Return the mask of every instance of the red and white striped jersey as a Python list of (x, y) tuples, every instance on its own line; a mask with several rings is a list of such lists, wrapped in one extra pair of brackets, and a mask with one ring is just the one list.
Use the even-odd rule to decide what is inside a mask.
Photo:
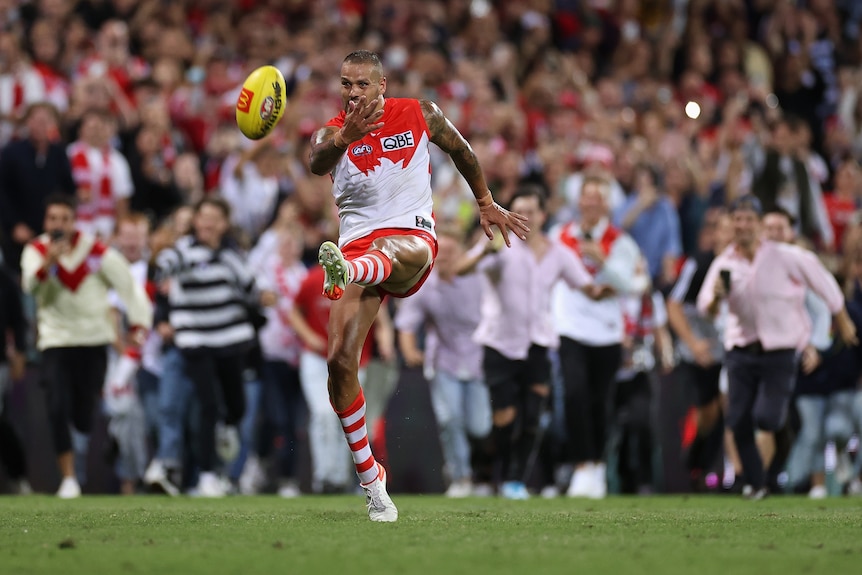
[(129, 165), (125, 157), (113, 148), (102, 150), (95, 148), (79, 140), (70, 144), (67, 151), (77, 189), (88, 193), (89, 201), (80, 201), (77, 210), (77, 228), (105, 239), (113, 234), (116, 217), (116, 201), (130, 197), (134, 191)]
[(42, 76), (32, 66), (26, 65), (16, 72), (0, 74), (0, 118), (4, 118), (0, 124), (0, 145), (5, 145), (12, 137), (15, 131), (15, 121), (23, 115), (29, 105), (44, 101), (46, 97), (46, 89)]
[[(339, 210), (340, 227), (339, 244), (343, 246), (378, 229), (390, 228), (420, 229), (434, 235), (433, 206), (430, 179), (429, 131), (418, 100), (391, 98), (384, 101), (383, 128), (351, 144), (332, 172), (334, 197)], [(346, 114), (342, 112), (325, 125), (341, 128)]]

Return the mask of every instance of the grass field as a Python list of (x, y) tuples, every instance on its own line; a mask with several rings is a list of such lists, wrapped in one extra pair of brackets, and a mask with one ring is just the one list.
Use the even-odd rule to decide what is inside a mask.
[(372, 524), (367, 520), (361, 497), (305, 497), (289, 501), (263, 496), (215, 500), (93, 496), (66, 502), (47, 496), (0, 499), (0, 572), (4, 575), (39, 573), (114, 573), (189, 574), (204, 573), (439, 574), (651, 573), (662, 574), (812, 573), (832, 575), (862, 573), (862, 498), (813, 501), (801, 498), (778, 497), (751, 503), (734, 497), (688, 497), (612, 498), (598, 502), (565, 500), (516, 502), (493, 499), (448, 500), (439, 496), (395, 496), (401, 514), (397, 524)]

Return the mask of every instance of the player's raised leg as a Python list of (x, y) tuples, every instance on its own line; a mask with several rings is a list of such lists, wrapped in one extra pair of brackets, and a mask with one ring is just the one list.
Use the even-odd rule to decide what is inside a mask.
[(404, 235), (395, 235), (375, 239), (368, 250), (360, 256), (352, 258), (345, 257), (337, 245), (332, 242), (324, 242), (319, 249), (319, 262), (325, 270), (325, 277), (323, 291), (325, 296), (333, 300), (341, 298), (347, 285), (352, 283), (365, 287), (381, 285), (387, 291), (397, 294), (405, 293), (419, 281), (430, 266), (433, 260), (432, 249), (426, 240), (416, 236)]
[(360, 352), (381, 303), (380, 297), (373, 291), (367, 290), (356, 284), (347, 284), (341, 298), (332, 305), (329, 322), (329, 342), (328, 357), (329, 379), (328, 384), (330, 397), (333, 407), (340, 419), (361, 485), (365, 492), (369, 517), (372, 521), (392, 522), (397, 520), (398, 512), (386, 490), (386, 473), (383, 467), (374, 459), (369, 442), (365, 418), (365, 401), (358, 378)]

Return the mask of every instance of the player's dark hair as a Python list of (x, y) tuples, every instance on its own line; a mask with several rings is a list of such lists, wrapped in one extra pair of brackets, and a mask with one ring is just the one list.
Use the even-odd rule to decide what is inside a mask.
[(383, 75), (383, 65), (377, 53), (367, 50), (357, 50), (347, 55), (344, 60), (344, 63), (361, 64), (370, 64), (375, 67), (380, 74)]

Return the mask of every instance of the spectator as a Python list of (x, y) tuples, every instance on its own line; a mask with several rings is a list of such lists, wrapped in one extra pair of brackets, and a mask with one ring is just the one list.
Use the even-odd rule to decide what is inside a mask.
[(593, 281), (611, 288), (608, 297), (597, 301), (587, 293), (561, 285), (555, 286), (551, 306), (556, 330), (560, 335), (560, 360), (564, 391), (565, 417), (568, 443), (565, 458), (576, 467), (566, 494), (571, 497), (604, 498), (607, 489), (605, 455), (608, 418), (614, 379), (621, 362), (621, 346), (624, 336), (623, 298), (632, 295), (636, 298), (646, 289), (648, 282), (640, 252), (631, 237), (611, 225), (608, 217), (610, 189), (606, 180), (589, 177), (584, 180), (579, 196), (580, 220), (567, 223), (559, 229), (555, 239), (574, 253), (584, 264)]
[[(309, 272), (301, 284), (290, 313), (290, 324), (302, 342), (303, 348), (300, 358), (300, 378), (305, 400), (309, 410), (309, 439), (312, 467), (312, 492), (317, 493), (344, 493), (348, 488), (352, 469), (350, 453), (344, 442), (344, 434), (340, 421), (330, 405), (326, 383), (327, 379), (326, 351), (328, 344), (328, 325), (331, 301), (320, 293), (324, 274), (323, 269), (315, 266)], [(363, 384), (366, 376), (365, 367), (370, 359), (371, 349), (369, 338), (363, 346), (359, 362), (359, 380)]]
[[(248, 309), (257, 304), (259, 296), (253, 278), (236, 249), (231, 247), (226, 236), (231, 214), (229, 205), (219, 197), (207, 197), (196, 204), (193, 222), (193, 234), (179, 239), (174, 245), (159, 254), (157, 262), (159, 275), (168, 292), (169, 322), (174, 343), (182, 355), (186, 374), (193, 383), (200, 408), (200, 422), (198, 451), (200, 474), (196, 491), (202, 497), (220, 497), (225, 495), (225, 489), (215, 473), (217, 464), (216, 434), (221, 445), (235, 443), (239, 449), (236, 427), (244, 414), (243, 373), (246, 355), (252, 346), (255, 335)], [(223, 422), (219, 421), (219, 396), (224, 405)]]
[(256, 241), (273, 219), (280, 199), (279, 177), (284, 161), (282, 156), (272, 142), (264, 140), (252, 148), (225, 161), (225, 171), (222, 172), (221, 193), (231, 206), (234, 217), (233, 221), (251, 241)]
[(105, 240), (113, 234), (118, 219), (126, 215), (129, 209), (129, 199), (134, 191), (128, 162), (122, 154), (112, 147), (112, 141), (116, 136), (116, 124), (113, 117), (103, 112), (91, 111), (83, 115), (79, 132), (80, 138), (71, 144), (67, 150), (75, 179), (78, 204), (76, 219), (79, 229)]
[[(148, 389), (141, 390), (135, 385), (143, 351), (149, 342), (149, 335), (141, 349), (129, 348), (125, 345), (129, 324), (125, 306), (113, 289), (109, 294), (111, 309), (115, 319), (117, 337), (109, 350), (107, 375), (104, 387), (105, 410), (109, 417), (108, 432), (117, 449), (116, 473), (120, 481), (120, 492), (125, 495), (135, 495), (139, 480), (143, 478), (149, 457), (147, 443), (149, 418), (152, 422), (154, 414), (146, 414)], [(126, 259), (135, 282), (152, 299), (154, 290), (148, 276), (149, 269), (147, 248), (150, 228), (149, 221), (142, 214), (128, 214), (119, 217), (112, 239), (112, 246)]]
[(752, 190), (767, 211), (777, 207), (783, 207), (798, 223), (798, 233), (826, 248), (834, 247), (834, 235), (826, 213), (820, 186), (812, 177), (805, 162), (800, 158), (801, 148), (799, 119), (785, 116), (776, 123), (772, 130), (770, 144), (766, 149), (758, 149), (758, 153), (755, 157), (755, 177)]
[[(275, 241), (276, 251), (268, 251), (257, 258), (260, 267), (255, 270), (259, 286), (267, 296), (267, 322), (259, 334), (263, 360), (263, 400), (264, 412), (274, 428), (273, 443), (278, 479), (278, 494), (282, 497), (294, 497), (299, 495), (298, 442), (303, 433), (305, 414), (305, 408), (299, 370), (301, 347), (300, 339), (289, 320), (307, 270), (299, 259), (302, 249), (302, 240), (295, 227), (293, 230), (279, 230)], [(252, 459), (246, 465), (256, 465)]]
[[(855, 389), (862, 369), (858, 347), (849, 347), (830, 335), (831, 322), (828, 309), (820, 301), (818, 306), (807, 302), (807, 308), (812, 317), (814, 328), (811, 341), (803, 352), (799, 377), (795, 390), (795, 400), (801, 425), (787, 465), (789, 488), (794, 489), (809, 485), (808, 496), (813, 499), (821, 499), (829, 495), (826, 483), (824, 454), (829, 443), (833, 443), (839, 454), (846, 448), (850, 439), (858, 429), (853, 412), (853, 405), (859, 392)], [(857, 330), (862, 329), (862, 311), (856, 302), (847, 302), (848, 312)]]
[(702, 314), (696, 309), (696, 300), (707, 272), (714, 259), (725, 250), (732, 240), (732, 224), (730, 216), (722, 211), (713, 211), (707, 218), (701, 232), (700, 252), (684, 262), (677, 280), (667, 299), (669, 324), (677, 338), (677, 348), (680, 361), (675, 372), (676, 381), (694, 398), (696, 434), (686, 452), (686, 466), (696, 490), (704, 486), (703, 480), (719, 456), (724, 436), (724, 428), (721, 411), (720, 382), (724, 349), (717, 321)]
[(24, 447), (10, 420), (6, 400), (12, 384), (23, 378), (26, 366), (26, 353), (28, 324), (24, 314), (21, 290), (11, 272), (0, 257), (0, 334), (11, 334), (13, 346), (0, 345), (0, 462), (12, 484), (13, 492), (24, 495), (31, 492), (27, 476), (27, 461)]
[(824, 196), (825, 205), (834, 234), (837, 248), (842, 249), (846, 229), (854, 214), (862, 205), (862, 177), (858, 163), (853, 157), (845, 159), (837, 168), (834, 178), (834, 190)]
[(673, 351), (671, 339), (667, 326), (667, 316), (664, 299), (661, 293), (648, 290), (639, 295), (627, 295), (620, 298), (626, 325), (626, 334), (622, 344), (622, 359), (611, 397), (610, 435), (614, 439), (608, 447), (617, 463), (615, 473), (619, 481), (619, 492), (651, 495), (655, 489), (654, 482), (656, 478), (653, 461), (657, 446), (654, 416), (654, 375), (656, 371), (667, 375), (673, 367)]
[(621, 207), (614, 215), (614, 223), (622, 230), (630, 234), (642, 251), (646, 261), (649, 275), (653, 283), (659, 290), (671, 285), (675, 278), (677, 260), (682, 254), (682, 249), (679, 217), (675, 208), (668, 197), (659, 190), (660, 183), (655, 169), (646, 165), (641, 165), (635, 171), (635, 190)]
[(809, 328), (804, 315), (803, 302), (806, 285), (826, 301), (842, 340), (849, 345), (857, 344), (855, 328), (844, 307), (840, 287), (812, 254), (796, 247), (765, 241), (760, 238), (762, 208), (758, 198), (749, 195), (738, 199), (731, 210), (734, 226), (734, 242), (712, 262), (698, 296), (697, 305), (700, 311), (715, 316), (722, 300), (728, 300), (728, 325), (725, 335), (726, 362), (729, 382), (729, 402), (726, 423), (731, 427), (747, 481), (752, 486), (751, 499), (761, 499), (769, 493), (765, 485), (763, 461), (755, 444), (755, 429), (775, 432), (784, 425), (796, 373), (796, 353), (808, 342)]
[(4, 236), (7, 240), (4, 259), (17, 269), (24, 245), (42, 233), (46, 199), (54, 193), (75, 194), (75, 185), (64, 144), (59, 139), (57, 110), (45, 102), (29, 106), (24, 118), (27, 137), (9, 143), (0, 152), (0, 219)]
[[(147, 389), (148, 393), (153, 393), (152, 401), (155, 405), (157, 428), (157, 444), (154, 455), (144, 475), (144, 483), (154, 490), (172, 496), (179, 495), (181, 486), (190, 481), (193, 475), (190, 469), (186, 469), (186, 482), (182, 476), (183, 449), (191, 442), (186, 430), (198, 431), (193, 422), (193, 414), (197, 408), (194, 385), (188, 376), (182, 353), (174, 342), (174, 332), (169, 321), (169, 307), (166, 294), (156, 290), (155, 336), (150, 338), (144, 349), (141, 368), (138, 373), (139, 390)], [(184, 206), (175, 210), (157, 229), (151, 238), (150, 275), (154, 277), (159, 273), (155, 263), (161, 251), (173, 246), (179, 239), (192, 233), (193, 208)]]
[[(151, 307), (144, 291), (135, 281), (124, 258), (113, 249), (102, 244), (93, 236), (75, 230), (75, 204), (72, 198), (62, 195), (48, 197), (44, 225), (45, 233), (28, 243), (22, 255), (22, 282), (24, 289), (35, 297), (38, 310), (38, 347), (42, 354), (42, 376), (46, 389), (46, 399), (55, 450), (63, 480), (57, 493), (60, 498), (74, 498), (82, 495), (73, 459), (70, 423), (84, 446), (92, 427), (93, 410), (105, 377), (108, 344), (115, 340), (114, 327), (109, 320), (108, 290), (114, 288), (126, 305), (131, 327), (130, 344), (139, 346), (152, 322)], [(78, 469), (79, 477), (84, 478), (84, 469)]]
[[(410, 367), (426, 367), (426, 374), (430, 379), (430, 391), (444, 456), (448, 487), (445, 494), (449, 497), (465, 497), (472, 494), (473, 472), (471, 468), (471, 442), (475, 444), (489, 433), (491, 428), (491, 412), (490, 399), (482, 371), (482, 348), (471, 339), (479, 324), (483, 286), (479, 274), (455, 275), (464, 252), (461, 235), (438, 227), (438, 253), (435, 270), (423, 290), (402, 302), (395, 319), (399, 344), (406, 365)], [(420, 328), (426, 326), (424, 353), (419, 346)], [(452, 302), (459, 302), (459, 306), (451, 306)]]
[(41, 75), (45, 88), (45, 100), (53, 105), (62, 114), (68, 110), (71, 91), (71, 85), (68, 77), (61, 67), (60, 61), (63, 50), (62, 38), (59, 27), (51, 20), (44, 18), (35, 21), (29, 30), (29, 42), (33, 57), (33, 67)]
[(6, 145), (12, 137), (17, 121), (26, 114), (29, 107), (45, 100), (45, 85), (41, 75), (31, 64), (23, 45), (22, 35), (16, 27), (9, 27), (0, 31), (0, 144)]
[(481, 320), (473, 338), (484, 347), (483, 370), (490, 390), (495, 451), (502, 466), (502, 483), (499, 493), (503, 498), (523, 500), (529, 498), (525, 477), (527, 460), (533, 448), (541, 414), (546, 408), (550, 391), (550, 365), (547, 349), (558, 347), (559, 340), (552, 321), (551, 299), (553, 285), (561, 279), (573, 289), (583, 289), (593, 297), (599, 297), (600, 293), (588, 272), (577, 256), (551, 240), (541, 231), (546, 219), (544, 193), (532, 187), (525, 187), (515, 194), (510, 208), (530, 220), (531, 230), (526, 241), (515, 241), (510, 249), (499, 252), (500, 240), (490, 243), (480, 242), (471, 250), (459, 268), (461, 274), (476, 268), (488, 278), (481, 310)]

